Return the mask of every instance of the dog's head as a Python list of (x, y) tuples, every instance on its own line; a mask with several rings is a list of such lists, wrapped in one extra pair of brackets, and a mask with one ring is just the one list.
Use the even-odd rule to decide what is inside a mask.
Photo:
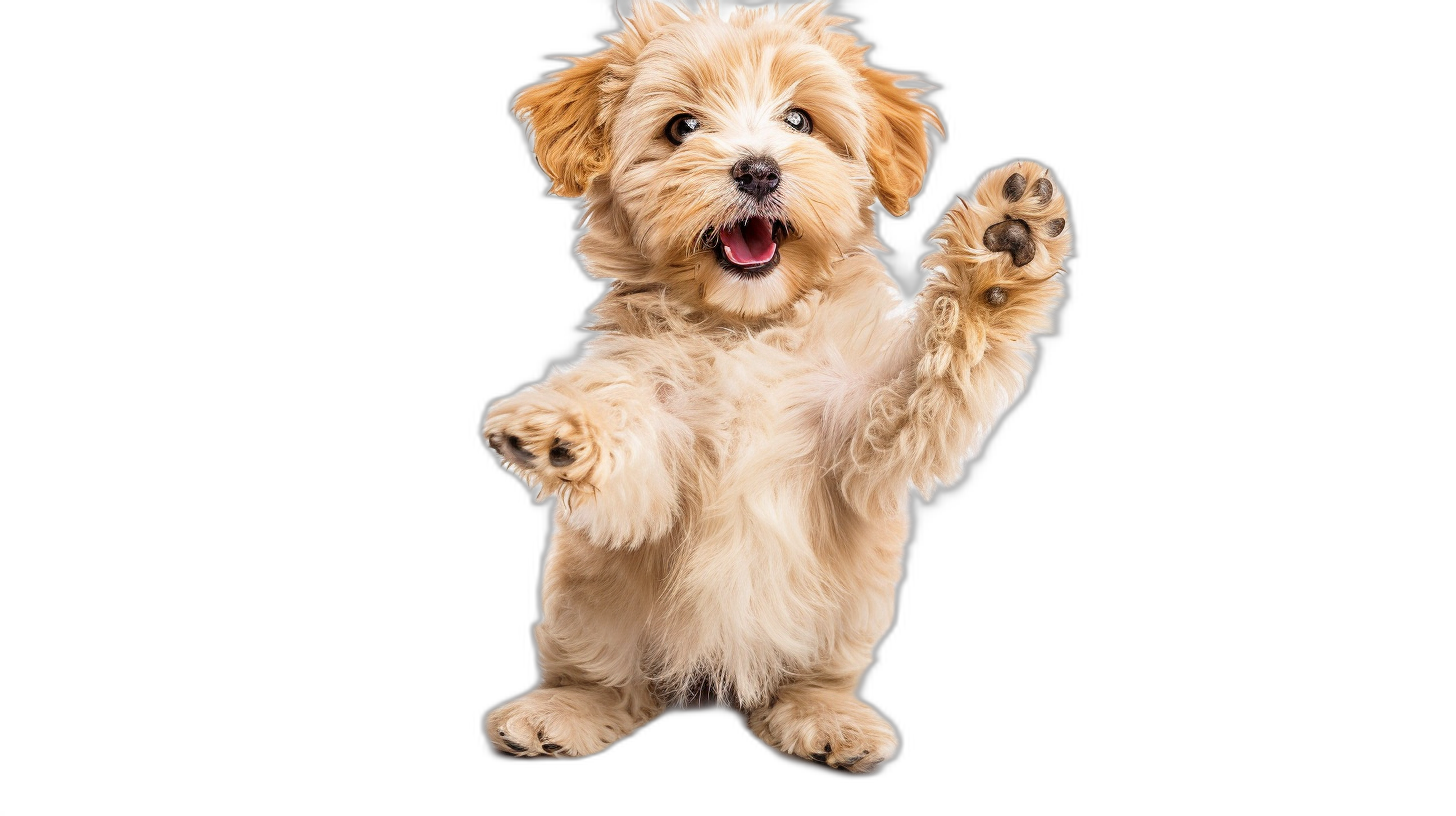
[(655, 2), (638, 2), (604, 51), (581, 59), (520, 95), (514, 110), (533, 130), (536, 158), (560, 196), (586, 196), (588, 232), (580, 245), (591, 273), (636, 284), (660, 284), (693, 304), (746, 317), (765, 315), (788, 305), (824, 282), (836, 259), (875, 242), (869, 205), (877, 198), (890, 213), (903, 214), (921, 182), (930, 155), (926, 125), (941, 127), (934, 111), (917, 100), (918, 90), (898, 86), (899, 77), (865, 65), (864, 46), (836, 27), (847, 20), (826, 16), (826, 2), (788, 8), (737, 8), (724, 20), (713, 3), (695, 12)]

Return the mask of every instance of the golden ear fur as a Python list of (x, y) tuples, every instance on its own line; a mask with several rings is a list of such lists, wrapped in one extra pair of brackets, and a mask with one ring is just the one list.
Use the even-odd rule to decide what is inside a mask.
[(928, 165), (930, 151), (927, 124), (943, 135), (943, 126), (934, 110), (919, 101), (920, 89), (900, 87), (897, 82), (914, 77), (893, 74), (863, 65), (860, 70), (866, 92), (871, 102), (869, 114), (869, 140), (867, 160), (874, 177), (876, 194), (887, 212), (899, 217), (908, 210), (909, 201), (919, 190)]
[(871, 67), (864, 61), (868, 46), (859, 44), (854, 36), (840, 27), (851, 21), (847, 18), (830, 15), (828, 2), (812, 2), (785, 10), (784, 19), (819, 35), (821, 42), (850, 70), (859, 73), (867, 107), (868, 141), (866, 159), (874, 178), (876, 196), (888, 212), (899, 217), (907, 212), (910, 199), (918, 193), (928, 165), (930, 150), (927, 126), (944, 136), (944, 128), (935, 110), (919, 101), (922, 90), (914, 87), (902, 87), (899, 83), (916, 77), (891, 73)]
[(610, 159), (605, 129), (601, 87), (609, 61), (606, 52), (587, 57), (573, 58), (571, 67), (550, 75), (547, 81), (522, 91), (514, 106), (515, 115), (528, 124), (532, 133), (537, 162), (552, 181), (551, 193), (574, 198), (582, 194), (593, 177), (604, 170)]
[(637, 0), (629, 17), (621, 18), (622, 30), (605, 38), (610, 47), (592, 56), (569, 58), (571, 67), (549, 75), (546, 81), (523, 91), (516, 100), (513, 113), (531, 128), (537, 161), (552, 181), (551, 193), (569, 197), (580, 196), (594, 178), (610, 165), (610, 147), (606, 126), (611, 114), (609, 88), (620, 90), (624, 83), (613, 72), (631, 64), (658, 28), (687, 19), (687, 11), (681, 7), (645, 0)]

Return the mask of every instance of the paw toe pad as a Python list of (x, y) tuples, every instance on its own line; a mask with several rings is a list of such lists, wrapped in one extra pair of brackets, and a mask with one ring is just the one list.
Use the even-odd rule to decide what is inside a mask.
[(1052, 197), (1054, 189), (1051, 181), (1047, 178), (1043, 177), (1035, 182), (1032, 187), (1032, 200), (1038, 204), (1043, 205), (1050, 201)]
[(557, 467), (565, 467), (575, 462), (576, 458), (574, 454), (570, 451), (570, 446), (563, 443), (558, 439), (549, 452), (549, 459), (552, 466)]
[(1025, 176), (1020, 173), (1013, 173), (1006, 181), (1003, 186), (1003, 196), (1010, 202), (1015, 202), (1020, 200), (1024, 194), (1027, 186)]

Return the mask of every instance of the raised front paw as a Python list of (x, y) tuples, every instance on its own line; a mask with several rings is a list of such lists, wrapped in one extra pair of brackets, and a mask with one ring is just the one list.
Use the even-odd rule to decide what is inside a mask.
[(529, 483), (540, 485), (545, 493), (557, 492), (564, 486), (570, 486), (573, 492), (592, 491), (594, 471), (599, 458), (598, 438), (584, 410), (565, 396), (550, 391), (530, 389), (493, 405), (482, 430), (488, 445), (501, 456), (503, 463)]
[[(489, 446), (503, 457), (504, 461), (517, 468), (533, 471), (540, 463), (540, 456), (532, 451), (530, 443), (517, 433), (511, 433), (507, 431), (487, 431), (486, 435)], [(558, 436), (553, 436), (545, 461), (554, 468), (565, 468), (573, 464), (577, 459), (571, 442)]]
[(975, 190), (975, 198), (983, 220), (990, 222), (979, 235), (984, 248), (994, 253), (1003, 253), (1015, 267), (1035, 266), (1028, 272), (1049, 274), (1057, 271), (1071, 240), (1067, 225), (1065, 201), (1045, 168), (1031, 162), (1015, 162), (988, 175)]

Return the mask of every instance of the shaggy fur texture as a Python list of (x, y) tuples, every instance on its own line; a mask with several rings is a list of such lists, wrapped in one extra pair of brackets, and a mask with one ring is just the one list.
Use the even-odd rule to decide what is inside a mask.
[[(854, 771), (869, 770), (896, 750), (895, 732), (854, 690), (891, 618), (907, 526), (908, 485), (927, 493), (951, 479), (1024, 384), (1034, 346), (1061, 291), (1055, 275), (1071, 241), (1062, 194), (1045, 169), (1025, 161), (992, 172), (944, 217), (923, 292), (909, 305), (874, 255), (873, 201), (900, 215), (921, 185), (937, 115), (895, 76), (865, 65), (862, 47), (821, 4), (735, 10), (725, 19), (712, 4), (697, 11), (639, 2), (607, 47), (522, 93), (515, 108), (534, 134), (536, 156), (558, 195), (585, 196), (587, 230), (579, 245), (588, 272), (613, 283), (596, 311), (595, 336), (578, 364), (491, 406), (483, 432), (510, 469), (558, 500), (556, 533), (546, 566), (539, 642), (541, 687), (487, 714), (487, 735), (500, 750), (520, 755), (589, 755), (635, 729), (672, 702), (706, 688), (745, 711), (752, 731), (779, 750)], [(722, 257), (729, 230), (756, 217), (775, 223), (778, 264), (754, 274)], [(736, 176), (735, 164), (752, 157), (772, 158), (778, 186), (760, 198)], [(670, 136), (667, 125), (687, 113), (698, 129)]]

